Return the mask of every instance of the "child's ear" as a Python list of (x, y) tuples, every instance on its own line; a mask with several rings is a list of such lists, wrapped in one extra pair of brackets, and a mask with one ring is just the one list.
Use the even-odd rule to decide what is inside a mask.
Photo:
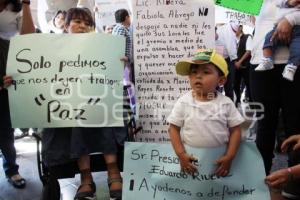
[(221, 77), (220, 78), (218, 86), (219, 85), (220, 86), (224, 86), (227, 80), (228, 79), (224, 76), (223, 76)]

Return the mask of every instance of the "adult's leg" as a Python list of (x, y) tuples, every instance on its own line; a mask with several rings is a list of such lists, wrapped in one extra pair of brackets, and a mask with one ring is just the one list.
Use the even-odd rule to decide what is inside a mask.
[(108, 176), (108, 182), (110, 194), (110, 197), (118, 200), (121, 199), (122, 195), (122, 179), (118, 163), (119, 157), (118, 159), (119, 153), (118, 155), (119, 147), (121, 147), (124, 143), (124, 139), (126, 135), (124, 131), (126, 129), (122, 127), (112, 127), (110, 128), (103, 128), (102, 131), (102, 141), (106, 144), (107, 144), (103, 149), (104, 156), (107, 168)]
[(104, 154), (104, 156), (107, 168), (108, 176), (108, 182), (110, 194), (111, 199), (112, 198), (121, 199), (122, 193), (122, 179), (119, 167), (118, 168), (117, 154)]
[[(281, 80), (281, 90), (282, 110), (282, 114), (285, 132), (289, 136), (297, 134), (300, 134), (300, 95), (298, 91), (300, 91), (300, 71), (297, 70), (294, 77), (294, 81), (288, 81), (284, 79)], [(299, 192), (300, 179), (293, 179), (295, 180), (290, 180), (286, 186), (283, 191), (283, 196), (288, 197), (292, 199), (300, 199), (300, 190)], [(288, 154), (288, 166), (292, 166), (300, 164), (300, 150), (296, 151), (290, 151)]]
[(263, 112), (257, 112), (258, 121), (257, 128), (256, 144), (262, 156), (264, 162), (266, 174), (269, 174), (272, 166), (272, 160), (274, 156), (273, 152), (275, 144), (275, 133), (277, 125), (280, 106), (280, 97), (278, 89), (280, 84), (279, 81), (281, 77), (281, 73), (280, 69), (275, 67), (273, 70), (267, 71), (258, 72), (254, 71), (256, 66), (250, 66), (250, 86), (253, 97), (254, 102), (260, 103), (263, 109)]
[(282, 114), (285, 132), (288, 136), (298, 134), (300, 134), (300, 93), (299, 95), (300, 87), (300, 70), (297, 70), (293, 82), (289, 81), (286, 80), (282, 78), (281, 81), (281, 88), (280, 90), (281, 94), (282, 110)]
[(18, 172), (19, 167), (16, 163), (16, 150), (14, 146), (14, 130), (11, 128), (0, 128), (0, 148), (2, 152), (3, 156), (3, 168), (7, 177), (10, 177), (19, 173)]
[(240, 104), (241, 92), (241, 87), (242, 73), (242, 69), (237, 69), (235, 72), (234, 88), (234, 90), (236, 97), (236, 103), (235, 101), (236, 107), (239, 102)]
[(227, 96), (232, 99), (233, 102), (234, 100), (234, 88), (233, 90), (235, 75), (235, 70), (234, 63), (229, 60), (231, 59), (227, 58), (226, 61), (228, 65), (229, 73), (227, 77), (227, 80), (224, 86), (225, 94)]
[(252, 99), (250, 87), (250, 66), (246, 66), (248, 67), (241, 69), (242, 71), (241, 70), (243, 80), (244, 80), (246, 88), (246, 94), (245, 94), (249, 101), (250, 102), (252, 102)]
[(94, 184), (93, 179), (91, 172), (90, 165), (90, 156), (88, 155), (84, 155), (80, 157), (77, 162), (79, 168), (81, 179), (81, 184), (79, 188), (75, 197), (76, 200), (76, 197), (93, 197), (96, 189)]

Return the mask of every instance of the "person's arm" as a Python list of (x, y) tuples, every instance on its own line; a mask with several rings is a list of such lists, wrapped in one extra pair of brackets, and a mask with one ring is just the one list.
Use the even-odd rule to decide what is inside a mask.
[(287, 14), (284, 18), (279, 21), (271, 39), (272, 40), (275, 38), (285, 43), (289, 43), (293, 26), (298, 25), (300, 25), (300, 13), (299, 11), (297, 12), (293, 12), (289, 14)]
[(289, 43), (292, 30), (293, 26), (290, 24), (286, 18), (284, 18), (280, 20), (280, 21), (277, 25), (275, 30), (271, 38), (271, 41), (275, 39), (276, 39), (286, 44), (288, 44)]
[(245, 60), (251, 56), (251, 51), (249, 50), (247, 50), (240, 59), (236, 62), (235, 61), (235, 66), (237, 69), (240, 68), (244, 60)]
[(298, 10), (297, 12), (293, 12), (289, 14), (288, 13), (285, 17), (290, 24), (292, 26), (296, 25), (300, 25), (300, 13)]
[(294, 7), (298, 6), (299, 2), (299, 0), (284, 0), (285, 5), (288, 7)]
[(281, 149), (284, 152), (286, 152), (289, 146), (292, 145), (293, 145), (293, 149), (294, 151), (300, 149), (300, 134), (296, 134), (298, 135), (293, 135), (288, 138), (285, 140), (284, 141), (282, 144)]
[(225, 42), (225, 46), (228, 52), (228, 54), (230, 58), (231, 61), (235, 61), (237, 58), (237, 45), (236, 40), (234, 35), (230, 36), (228, 36), (230, 37), (226, 39)]
[(180, 163), (182, 171), (184, 171), (188, 173), (193, 173), (197, 171), (197, 168), (191, 162), (197, 160), (192, 156), (188, 154), (187, 153), (182, 142), (180, 135), (180, 127), (170, 123), (169, 129), (168, 129), (171, 142), (174, 150), (176, 154), (180, 160)]
[(217, 166), (218, 165), (217, 169), (215, 173), (219, 176), (227, 176), (230, 171), (231, 164), (238, 150), (241, 140), (241, 129), (239, 125), (229, 129), (230, 133), (229, 140), (228, 144), (227, 149), (224, 155), (216, 161)]
[(21, 29), (20, 34), (24, 34), (33, 33), (35, 32), (35, 28), (31, 14), (30, 5), (30, 0), (22, 0), (22, 10), (23, 14), (22, 19), (22, 25)]
[(282, 185), (283, 184), (288, 182), (289, 180), (293, 179), (297, 178), (296, 179), (300, 178), (300, 164), (299, 164), (292, 167), (281, 169), (274, 172), (267, 176), (265, 179), (266, 184), (267, 184), (272, 187), (277, 187)]

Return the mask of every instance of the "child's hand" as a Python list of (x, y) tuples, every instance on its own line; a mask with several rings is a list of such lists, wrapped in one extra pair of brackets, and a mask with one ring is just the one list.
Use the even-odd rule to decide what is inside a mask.
[(197, 160), (196, 158), (191, 155), (190, 155), (185, 152), (183, 153), (178, 156), (180, 161), (181, 169), (184, 172), (188, 172), (186, 173), (192, 174), (196, 172), (197, 172), (197, 170), (196, 166), (194, 166), (192, 162)]
[(13, 81), (11, 76), (4, 76), (3, 79), (3, 88), (5, 88), (9, 87), (12, 83), (12, 81)]
[(228, 175), (230, 171), (231, 163), (233, 159), (234, 158), (229, 157), (229, 156), (224, 155), (216, 161), (216, 163), (218, 166), (215, 172), (215, 173), (217, 176), (221, 176), (224, 177)]

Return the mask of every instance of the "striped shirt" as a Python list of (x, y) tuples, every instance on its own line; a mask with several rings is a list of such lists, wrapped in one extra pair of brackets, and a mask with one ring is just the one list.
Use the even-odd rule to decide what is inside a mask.
[(127, 28), (123, 25), (121, 23), (117, 23), (115, 27), (113, 28), (112, 35), (117, 35), (124, 36), (126, 39), (126, 43), (125, 56), (129, 59), (129, 63), (131, 58), (132, 52), (132, 41), (130, 33), (128, 28)]

